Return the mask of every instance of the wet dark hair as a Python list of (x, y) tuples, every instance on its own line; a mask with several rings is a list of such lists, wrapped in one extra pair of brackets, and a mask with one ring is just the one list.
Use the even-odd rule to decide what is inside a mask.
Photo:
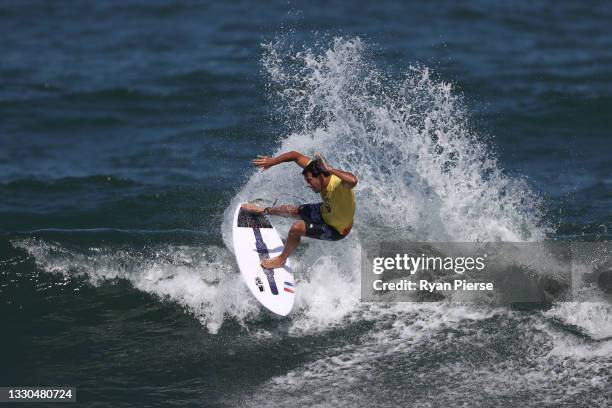
[(317, 160), (313, 160), (305, 167), (304, 168), (302, 172), (302, 175), (306, 175), (306, 173), (311, 173), (313, 177), (317, 177), (322, 174), (326, 176), (330, 176), (330, 173), (325, 171), (321, 168), (320, 162), (317, 158)]

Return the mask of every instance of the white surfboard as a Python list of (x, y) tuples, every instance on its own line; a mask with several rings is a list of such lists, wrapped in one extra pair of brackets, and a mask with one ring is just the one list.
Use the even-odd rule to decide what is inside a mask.
[(232, 230), (234, 253), (243, 278), (250, 290), (260, 303), (271, 311), (282, 316), (288, 315), (294, 305), (295, 291), (294, 280), (289, 260), (282, 268), (270, 269), (264, 269), (260, 264), (262, 259), (272, 258), (280, 254), (284, 248), (283, 242), (275, 229), (264, 215), (259, 216), (241, 209), (240, 203), (235, 211)]

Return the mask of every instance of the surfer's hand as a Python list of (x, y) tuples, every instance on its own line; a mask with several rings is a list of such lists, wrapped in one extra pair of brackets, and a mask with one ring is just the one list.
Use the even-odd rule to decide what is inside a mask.
[(246, 203), (242, 204), (241, 208), (247, 211), (255, 214), (260, 215), (264, 214), (264, 209), (254, 204), (249, 203)]
[(275, 164), (273, 160), (273, 158), (266, 156), (258, 155), (257, 158), (252, 161), (253, 164), (265, 170), (271, 167)]
[(328, 165), (321, 154), (322, 153), (316, 152), (315, 154), (315, 158), (318, 160), (322, 170), (326, 172), (330, 172), (332, 168)]

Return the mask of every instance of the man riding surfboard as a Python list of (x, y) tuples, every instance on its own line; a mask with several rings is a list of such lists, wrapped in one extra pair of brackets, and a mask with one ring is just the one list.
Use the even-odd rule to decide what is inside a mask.
[(271, 215), (300, 218), (290, 228), (284, 249), (280, 255), (270, 259), (266, 259), (261, 262), (262, 267), (269, 269), (282, 267), (291, 253), (295, 250), (303, 236), (321, 240), (336, 241), (342, 239), (348, 235), (353, 225), (353, 220), (356, 206), (354, 193), (352, 189), (357, 185), (358, 179), (352, 173), (332, 168), (325, 161), (319, 152), (315, 154), (316, 159), (312, 160), (298, 152), (292, 151), (275, 157), (259, 156), (252, 163), (264, 170), (281, 163), (293, 161), (303, 169), (302, 173), (307, 184), (314, 192), (320, 193), (323, 202), (297, 206), (289, 205), (262, 208), (253, 204), (243, 204), (242, 208), (253, 213)]

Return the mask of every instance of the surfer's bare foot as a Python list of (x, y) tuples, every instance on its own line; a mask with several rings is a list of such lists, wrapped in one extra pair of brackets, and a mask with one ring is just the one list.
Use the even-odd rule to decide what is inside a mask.
[(241, 208), (249, 212), (251, 212), (257, 214), (263, 214), (264, 210), (264, 209), (254, 204), (248, 203), (244, 203), (246, 204), (242, 204)]
[(265, 259), (261, 261), (261, 266), (267, 269), (272, 269), (279, 268), (285, 265), (286, 261), (286, 259), (284, 259), (279, 256), (269, 259)]

